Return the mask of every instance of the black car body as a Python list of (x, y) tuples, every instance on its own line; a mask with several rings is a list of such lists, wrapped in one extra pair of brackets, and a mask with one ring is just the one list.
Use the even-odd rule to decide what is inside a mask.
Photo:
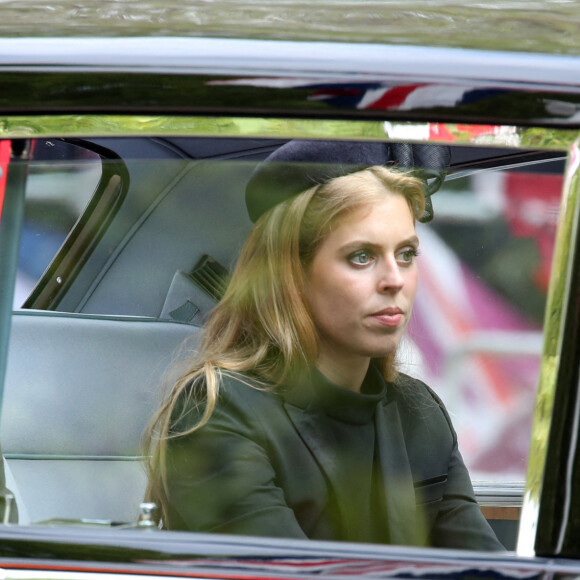
[[(379, 28), (364, 28), (369, 9), (357, 6), (362, 26), (339, 25), (330, 35), (305, 25), (285, 35), (273, 27), (255, 34), (242, 20), (235, 26), (188, 36), (174, 21), (174, 29), (148, 28), (132, 36), (121, 26), (85, 37), (43, 35), (0, 37), (0, 128), (4, 199), (0, 221), (0, 370), (5, 379), (0, 435), (13, 497), (4, 497), (10, 509), (0, 530), (0, 564), (6, 578), (63, 578), (97, 574), (211, 578), (311, 578), (315, 576), (466, 577), (476, 576), (522, 578), (577, 575), (580, 570), (578, 471), (578, 193), (580, 109), (580, 58), (567, 36), (550, 44), (529, 36), (529, 52), (518, 52), (505, 40), (501, 52), (468, 46), (467, 36), (427, 45), (397, 37), (399, 44), (382, 40)], [(138, 442), (143, 425), (157, 403), (164, 368), (184, 338), (197, 335), (220, 290), (219, 267), (216, 289), (212, 258), (228, 268), (250, 227), (239, 192), (256, 164), (279, 145), (295, 138), (447, 143), (453, 147), (449, 184), (486, 170), (506, 169), (518, 192), (539, 183), (537, 198), (547, 216), (545, 191), (556, 183), (560, 208), (552, 224), (554, 254), (542, 275), (551, 270), (548, 294), (535, 303), (527, 280), (523, 295), (531, 299), (526, 311), (544, 331), (477, 336), (450, 360), (474, 356), (495, 377), (501, 365), (488, 357), (504, 356), (504, 339), (518, 356), (530, 356), (542, 340), (534, 422), (525, 489), (510, 482), (488, 482), (475, 488), (497, 530), (516, 551), (503, 555), (390, 546), (374, 546), (176, 533), (153, 529), (145, 510), (139, 515), (143, 477)], [(440, 192), (432, 203), (451, 223), (446, 240), (457, 248), (505, 236), (504, 224), (485, 231), (453, 213), (461, 198), (450, 196), (444, 210)], [(73, 209), (56, 194), (43, 202), (51, 172), (63, 174), (70, 189), (79, 190), (98, 164), (96, 175)], [(34, 281), (14, 310), (14, 289), (21, 273), (35, 269)], [(202, 279), (194, 310), (182, 310), (191, 298), (181, 283), (198, 274)], [(479, 278), (516, 269), (517, 261), (501, 262), (491, 275), (491, 255), (484, 273), (476, 259), (471, 265)], [(22, 262), (50, 245), (49, 258), (27, 271)], [(25, 203), (35, 178), (38, 184), (32, 206)], [(423, 7), (424, 14), (443, 19), (446, 13)], [(500, 381), (500, 399), (510, 387)], [(505, 293), (516, 285), (513, 278), (503, 287)], [(221, 10), (236, 9), (235, 3), (225, 3)], [(486, 27), (485, 13), (476, 26)]]

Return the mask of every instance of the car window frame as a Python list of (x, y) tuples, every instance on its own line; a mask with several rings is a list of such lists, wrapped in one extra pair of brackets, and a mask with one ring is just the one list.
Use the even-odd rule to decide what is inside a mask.
[[(558, 231), (553, 279), (560, 280), (558, 284), (551, 283), (544, 329), (545, 337), (542, 367), (540, 375), (540, 395), (542, 402), (536, 409), (532, 446), (539, 460), (528, 471), (522, 520), (517, 552), (522, 555), (532, 555), (537, 548), (532, 547), (539, 524), (539, 498), (544, 491), (542, 485), (547, 455), (546, 434), (550, 429), (557, 382), (562, 369), (552, 361), (562, 353), (561, 335), (570, 298), (569, 274), (576, 254), (565, 251), (571, 239), (575, 249), (577, 245), (576, 221), (580, 202), (577, 190), (578, 177), (580, 170), (572, 159), (578, 152), (577, 132), (573, 130), (555, 130), (539, 127), (513, 127), (509, 137), (517, 136), (522, 147), (534, 145), (538, 149), (559, 150), (566, 148), (570, 153), (562, 201), (562, 224)], [(159, 117), (151, 134), (157, 136), (164, 133), (174, 135), (176, 123), (183, 123), (182, 135), (204, 135), (269, 137), (282, 138), (317, 138), (383, 140), (395, 134), (400, 141), (425, 142), (425, 139), (407, 139), (404, 135), (417, 135), (417, 127), (423, 127), (425, 123), (389, 123), (388, 127), (383, 121), (337, 121), (269, 118), (195, 117), (166, 117), (168, 124), (158, 123)], [(18, 204), (22, 201), (15, 196), (5, 201), (0, 223), (5, 236), (0, 249), (0, 263), (13, 264), (9, 248), (19, 239), (18, 227), (9, 230), (5, 216), (12, 212), (11, 203)], [(29, 141), (20, 141), (33, 125), (38, 136), (46, 136), (49, 127), (53, 131), (57, 118), (51, 117), (47, 128), (43, 128), (42, 118), (29, 117), (29, 128), (21, 126), (4, 132), (3, 137), (15, 139), (17, 143), (26, 143), (22, 150), (26, 152)], [(473, 137), (463, 124), (446, 123), (446, 138), (432, 139), (428, 142), (459, 144), (473, 144)], [(111, 129), (111, 122), (115, 128), (110, 133), (130, 132), (133, 125), (131, 117), (112, 120), (107, 116), (91, 116), (93, 125)], [(1, 336), (9, 337), (10, 317), (12, 301), (3, 296), (0, 300)], [(505, 134), (490, 129), (485, 146), (505, 146)], [(79, 137), (74, 128), (50, 134), (51, 137)], [(27, 162), (27, 157), (15, 158), (13, 167)], [(0, 344), (0, 356), (5, 359), (7, 345)]]

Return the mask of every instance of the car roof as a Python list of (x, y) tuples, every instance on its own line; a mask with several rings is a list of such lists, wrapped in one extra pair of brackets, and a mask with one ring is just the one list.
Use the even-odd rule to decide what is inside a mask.
[(494, 82), (498, 88), (557, 88), (561, 86), (575, 87), (580, 81), (573, 76), (579, 69), (579, 59), (573, 56), (531, 53), (400, 45), (390, 44), (277, 40), (234, 38), (203, 38), (158, 36), (152, 39), (144, 37), (86, 38), (0, 38), (0, 64), (18, 70), (27, 67), (65, 67), (69, 70), (93, 69), (155, 73), (160, 71), (195, 74), (250, 75), (260, 74), (265, 77), (261, 83), (255, 82), (255, 86), (266, 85), (268, 74), (288, 78), (288, 87), (310, 84), (322, 75), (329, 81), (373, 83), (387, 76), (411, 82), (419, 77), (425, 80), (453, 82), (459, 80)]
[(309, 0), (256, 0), (250, 3), (238, 0), (227, 0), (204, 2), (185, 0), (98, 3), (87, 0), (51, 0), (40, 12), (37, 3), (11, 2), (3, 4), (0, 25), (0, 36), (55, 37), (175, 36), (285, 40), (330, 41), (466, 48), (554, 54), (580, 54), (580, 43), (576, 33), (580, 9), (577, 3), (554, 0), (539, 0), (523, 2), (504, 0), (491, 3), (448, 0), (437, 2), (425, 0), (318, 0), (314, 3)]
[[(403, 120), (556, 126), (576, 128), (580, 125), (580, 41), (576, 32), (580, 8), (574, 1), (467, 3), (457, 0), (443, 2), (323, 0), (318, 2), (276, 0), (200, 2), (189, 0), (96, 3), (87, 1), (55, 0), (43, 6), (41, 19), (37, 3), (11, 2), (2, 6), (0, 28), (0, 108), (5, 114), (80, 113), (143, 113), (293, 116), (378, 119), (386, 117)], [(412, 91), (412, 99), (400, 97)], [(151, 83), (151, 74), (160, 82)]]
[(407, 121), (431, 121), (580, 127), (580, 59), (567, 55), (531, 54), (414, 46), (280, 41), (247, 39), (123, 37), (117, 38), (0, 38), (0, 109), (8, 114), (61, 113), (141, 113), (300, 116), (331, 118), (384, 119), (386, 112), (391, 119)]

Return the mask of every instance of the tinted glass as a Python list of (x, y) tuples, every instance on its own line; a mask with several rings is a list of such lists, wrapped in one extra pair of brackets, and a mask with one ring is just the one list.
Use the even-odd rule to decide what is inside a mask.
[(20, 307), (29, 295), (37, 282), (43, 274), (83, 212), (92, 196), (101, 177), (101, 160), (99, 155), (88, 149), (57, 139), (36, 141), (27, 181), (25, 215), (21, 240), (20, 263), (14, 300), (15, 307)]
[[(96, 336), (99, 362), (91, 372), (90, 398), (82, 402), (94, 441), (86, 449), (77, 437), (75, 385), (66, 386), (60, 379), (62, 368), (79, 366), (77, 379), (87, 370), (81, 342), (96, 328), (52, 328), (42, 322), (49, 350), (40, 359), (51, 371), (37, 369), (40, 375), (55, 379), (44, 391), (32, 367), (24, 381), (14, 362), (8, 378), (16, 384), (25, 381), (30, 393), (25, 403), (9, 389), (4, 412), (13, 418), (3, 424), (3, 445), (24, 505), (30, 504), (30, 520), (90, 518), (124, 522), (135, 521), (145, 485), (140, 463), (139, 434), (157, 405), (163, 367), (173, 350), (188, 334), (196, 335), (219, 298), (251, 226), (244, 204), (244, 187), (258, 163), (282, 144), (282, 140), (129, 138), (94, 140), (85, 147), (56, 140), (38, 140), (29, 176), (16, 305), (21, 305), (38, 282), (50, 284), (55, 274), (50, 263), (67, 266), (62, 275), (69, 285), (54, 300), (50, 294), (44, 303), (30, 301), (29, 307), (83, 314), (106, 320), (109, 315), (143, 317), (168, 321), (168, 336), (157, 327), (128, 328), (126, 339), (107, 326)], [(561, 155), (474, 147), (452, 149), (452, 169), (440, 190), (433, 196), (434, 220), (418, 225), (420, 282), (413, 315), (399, 357), (402, 371), (425, 381), (444, 399), (458, 434), (460, 448), (473, 480), (505, 485), (483, 504), (518, 506), (525, 473), (542, 341), (542, 325), (554, 243), (564, 163)], [(131, 356), (133, 331), (144, 340), (134, 353), (145, 369), (144, 357), (155, 362), (155, 372), (148, 377), (146, 400), (140, 408), (118, 404), (115, 376), (122, 376), (129, 402), (144, 385), (124, 374), (122, 362), (114, 356)], [(28, 437), (23, 445), (18, 424), (34, 424), (62, 395), (69, 403), (59, 418), (60, 435), (52, 439)], [(56, 492), (52, 501), (41, 500), (36, 468), (51, 472), (51, 490), (57, 492), (67, 478), (75, 476), (79, 502), (67, 502)], [(68, 246), (62, 244), (73, 229), (83, 248), (67, 263)], [(163, 354), (155, 358), (154, 336), (167, 338)], [(42, 466), (32, 458), (66, 457), (66, 461)], [(94, 454), (103, 458), (95, 472), (89, 457)], [(515, 492), (505, 501), (507, 483), (515, 483)], [(44, 401), (35, 411), (28, 405), (29, 400)], [(16, 348), (27, 349), (25, 332)], [(111, 422), (103, 429), (99, 412)], [(516, 539), (512, 526), (506, 545)], [(97, 190), (99, 204), (89, 203)], [(50, 333), (56, 331), (59, 341), (50, 341)], [(107, 483), (93, 490), (94, 480)]]

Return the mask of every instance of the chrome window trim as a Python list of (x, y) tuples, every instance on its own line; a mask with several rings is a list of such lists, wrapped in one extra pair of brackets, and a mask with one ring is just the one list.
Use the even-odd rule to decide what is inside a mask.
[(573, 144), (578, 134), (578, 130), (537, 127), (521, 127), (510, 125), (484, 125), (460, 123), (427, 123), (378, 121), (374, 120), (340, 120), (257, 117), (153, 115), (110, 115), (80, 114), (76, 115), (52, 115), (0, 116), (0, 138), (82, 137), (179, 136), (218, 137), (332, 139), (379, 141), (388, 139), (393, 141), (446, 143), (458, 145), (479, 145), (489, 147), (517, 147), (544, 150), (566, 150)]
[(480, 506), (485, 507), (521, 507), (525, 486), (524, 482), (518, 481), (492, 482), (488, 481), (473, 481), (473, 485), (476, 498)]
[(145, 36), (109, 37), (0, 37), (0, 71), (102, 71), (192, 74), (232, 74), (237, 77), (258, 74), (262, 77), (315, 78), (322, 74), (329, 78), (354, 81), (369, 80), (387, 74), (404, 80), (421, 78), (423, 82), (488, 82), (504, 88), (557, 90), (564, 86), (569, 92), (577, 92), (578, 61), (574, 55), (523, 52), (470, 48), (460, 48), (360, 42), (315, 41), (169, 36), (157, 35), (154, 40)]

